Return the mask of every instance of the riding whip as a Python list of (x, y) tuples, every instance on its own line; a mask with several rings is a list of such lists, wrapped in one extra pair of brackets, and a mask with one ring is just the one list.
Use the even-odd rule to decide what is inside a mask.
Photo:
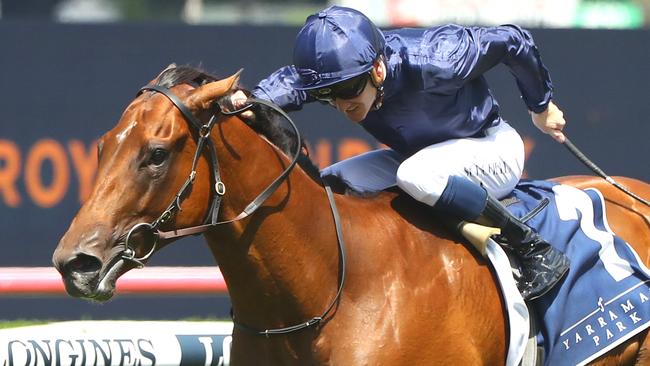
[(609, 176), (601, 169), (581, 152), (569, 139), (565, 137), (565, 141), (563, 144), (566, 148), (584, 164), (589, 168), (595, 173), (617, 188), (633, 198), (646, 205), (646, 206), (650, 206), (650, 201), (644, 199), (628, 189), (628, 188), (622, 185)]

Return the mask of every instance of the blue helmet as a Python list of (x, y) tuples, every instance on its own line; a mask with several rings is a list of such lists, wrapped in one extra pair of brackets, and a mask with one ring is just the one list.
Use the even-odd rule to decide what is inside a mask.
[(294, 84), (294, 88), (298, 90), (307, 90), (325, 87), (355, 77), (371, 70), (373, 63), (384, 51), (385, 42), (383, 34), (365, 15), (358, 11), (350, 8), (335, 6), (331, 6), (315, 14), (310, 15), (296, 37), (293, 56), (294, 65), (300, 77)]

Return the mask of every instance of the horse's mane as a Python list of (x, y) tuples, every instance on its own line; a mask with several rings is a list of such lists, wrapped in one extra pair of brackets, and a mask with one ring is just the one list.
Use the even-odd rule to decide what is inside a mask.
[[(286, 154), (292, 157), (299, 143), (297, 138), (284, 120), (279, 114), (268, 107), (263, 105), (257, 105), (252, 109), (256, 117), (253, 121), (242, 117), (242, 119), (246, 124), (273, 144)], [(186, 65), (166, 69), (158, 78), (156, 84), (168, 88), (182, 84), (189, 84), (197, 87), (221, 79), (199, 68)], [(308, 150), (302, 141), (301, 144), (301, 151), (298, 160), (299, 165), (311, 178), (320, 183), (320, 171), (307, 155), (304, 152)], [(234, 109), (231, 103), (230, 94), (226, 94), (217, 101), (222, 107), (230, 110)], [(242, 89), (248, 96), (251, 93), (246, 90)]]
[(189, 84), (195, 86), (200, 86), (207, 83), (219, 80), (219, 78), (206, 72), (206, 71), (188, 65), (176, 66), (171, 65), (160, 74), (156, 81), (156, 85), (162, 86), (167, 88), (171, 88), (174, 86), (182, 84)]

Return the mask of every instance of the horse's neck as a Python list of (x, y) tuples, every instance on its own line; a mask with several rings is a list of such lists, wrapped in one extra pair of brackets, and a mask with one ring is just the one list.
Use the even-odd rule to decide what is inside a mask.
[[(335, 230), (324, 189), (297, 167), (277, 190), (251, 217), (215, 230), (207, 235), (208, 242), (226, 280), (235, 312), (240, 321), (256, 327), (276, 327), (305, 320), (305, 318), (320, 314), (335, 293), (338, 275), (338, 258)], [(222, 220), (234, 217), (280, 174), (288, 164), (288, 159), (240, 122), (230, 121), (219, 126), (220, 139), (216, 139), (223, 180), (227, 187), (222, 213)], [(330, 283), (331, 291), (323, 291)]]

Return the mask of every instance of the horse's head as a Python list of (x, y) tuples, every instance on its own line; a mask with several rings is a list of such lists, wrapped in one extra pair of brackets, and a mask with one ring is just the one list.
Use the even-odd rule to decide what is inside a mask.
[[(188, 180), (193, 164), (201, 131), (163, 94), (145, 88), (126, 109), (116, 126), (100, 138), (98, 146), (99, 160), (97, 178), (91, 195), (81, 208), (53, 254), (53, 262), (63, 278), (67, 291), (70, 295), (104, 301), (112, 296), (117, 278), (127, 271), (139, 265), (158, 248), (151, 225), (158, 227), (184, 227), (201, 224), (210, 208), (212, 193), (210, 179), (194, 179), (184, 192), (179, 191)], [(195, 69), (182, 67), (174, 68), (164, 70), (151, 84), (166, 88), (182, 102), (196, 118), (194, 122), (206, 123), (214, 113), (216, 102), (235, 87), (238, 75), (219, 81)], [(195, 164), (196, 176), (211, 176), (209, 149), (200, 149)], [(160, 214), (177, 204), (181, 207), (172, 208), (171, 213), (183, 213), (163, 218)], [(179, 199), (174, 198), (180, 193), (184, 196)]]

